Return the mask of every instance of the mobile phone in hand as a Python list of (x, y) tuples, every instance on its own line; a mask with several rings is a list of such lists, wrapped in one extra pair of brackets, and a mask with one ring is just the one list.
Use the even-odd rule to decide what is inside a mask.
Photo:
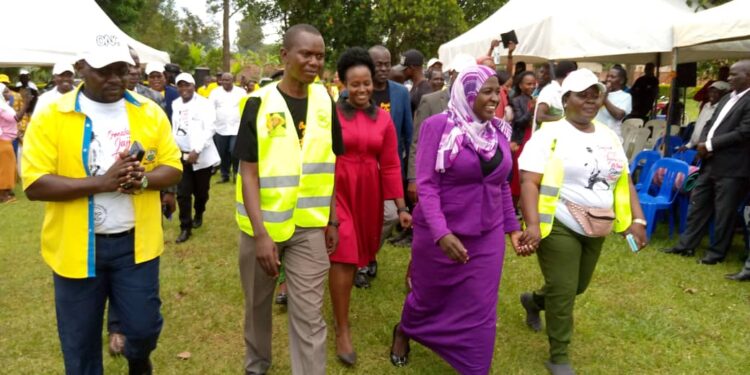
[(639, 250), (639, 248), (636, 242), (632, 233), (628, 233), (625, 238), (630, 248), (633, 253), (637, 253)]
[(141, 144), (137, 141), (134, 141), (128, 153), (138, 161), (141, 162), (145, 154), (145, 150)]

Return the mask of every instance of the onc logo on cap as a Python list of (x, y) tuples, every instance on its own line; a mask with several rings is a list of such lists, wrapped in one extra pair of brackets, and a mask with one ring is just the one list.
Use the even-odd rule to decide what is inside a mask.
[(120, 42), (118, 37), (117, 35), (107, 34), (101, 34), (96, 36), (96, 42), (97, 46), (102, 47), (120, 46)]
[(403, 65), (405, 64), (405, 58), (407, 58), (403, 55), (401, 55), (400, 58), (400, 64)]

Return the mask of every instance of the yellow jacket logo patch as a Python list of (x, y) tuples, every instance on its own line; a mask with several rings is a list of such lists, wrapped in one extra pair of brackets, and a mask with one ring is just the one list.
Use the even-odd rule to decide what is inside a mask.
[(268, 135), (272, 137), (277, 136), (285, 136), (286, 126), (285, 114), (280, 112), (281, 113), (270, 113), (266, 115), (266, 126), (268, 133)]

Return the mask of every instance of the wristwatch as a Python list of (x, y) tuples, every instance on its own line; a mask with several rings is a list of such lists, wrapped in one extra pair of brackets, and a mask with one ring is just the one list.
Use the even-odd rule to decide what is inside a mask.
[(407, 213), (409, 212), (409, 208), (407, 207), (397, 208), (397, 213), (399, 214), (403, 212), (407, 212)]
[(632, 220), (633, 223), (642, 225), (642, 226), (646, 227), (647, 225), (647, 221), (644, 219), (638, 218), (636, 218)]
[(140, 191), (143, 192), (148, 186), (148, 181), (147, 177), (144, 173), (141, 179), (141, 186)]
[(337, 228), (339, 228), (340, 222), (338, 221), (329, 221), (327, 225), (330, 226)]

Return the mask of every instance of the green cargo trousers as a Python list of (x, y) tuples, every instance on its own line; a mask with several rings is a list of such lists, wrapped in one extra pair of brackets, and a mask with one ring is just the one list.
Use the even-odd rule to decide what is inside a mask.
[(555, 221), (550, 234), (541, 241), (537, 254), (538, 261), (545, 281), (544, 286), (533, 294), (535, 304), (541, 309), (545, 310), (546, 328), (550, 346), (550, 362), (558, 364), (569, 363), (568, 348), (573, 330), (573, 313), (576, 296), (583, 293), (589, 285), (599, 257), (605, 237), (593, 238), (578, 234), (562, 224)]

